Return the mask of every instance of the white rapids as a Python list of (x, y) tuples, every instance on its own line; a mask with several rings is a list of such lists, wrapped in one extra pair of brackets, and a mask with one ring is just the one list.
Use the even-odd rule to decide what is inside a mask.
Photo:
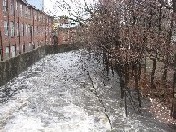
[[(124, 113), (124, 108), (120, 106), (121, 102), (119, 99), (118, 90), (115, 92), (110, 84), (104, 86), (102, 81), (95, 72), (91, 72), (91, 75), (95, 83), (95, 87), (107, 110), (106, 114), (108, 115), (111, 121), (111, 125), (105, 113), (105, 111), (98, 99), (92, 91), (91, 93), (92, 85), (85, 72), (82, 67), (83, 65), (81, 51), (74, 51), (66, 53), (61, 53), (53, 55), (49, 55), (39, 61), (30, 67), (24, 72), (10, 82), (0, 88), (0, 95), (1, 99), (0, 108), (0, 132), (106, 132), (110, 131), (115, 132), (144, 132), (166, 132), (160, 125), (155, 125), (155, 120), (149, 123), (148, 120), (141, 120), (135, 116), (130, 117), (126, 117)], [(13, 95), (7, 99), (5, 95), (4, 89), (10, 89), (8, 94)], [(116, 90), (119, 84), (115, 84)], [(88, 69), (93, 71), (93, 67)]]

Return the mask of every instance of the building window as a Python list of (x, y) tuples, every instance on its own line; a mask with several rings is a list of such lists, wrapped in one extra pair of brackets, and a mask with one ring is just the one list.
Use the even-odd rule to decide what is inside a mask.
[(31, 38), (33, 35), (33, 26), (28, 25), (31, 27), (29, 27), (29, 31)]
[(19, 36), (19, 23), (17, 21), (16, 26), (16, 36)]
[(21, 3), (20, 6), (20, 16), (23, 16), (23, 7)]
[(21, 31), (20, 29), (21, 32), (21, 36), (24, 36), (24, 24), (21, 24)]
[(16, 49), (14, 45), (12, 46), (11, 47), (11, 57), (15, 57), (16, 55)]
[(16, 1), (16, 3), (15, 8), (17, 12), (18, 9), (18, 1)]
[(5, 50), (5, 56), (7, 60), (10, 56), (10, 47), (8, 45)]
[(15, 27), (14, 22), (10, 22), (10, 33), (11, 37), (14, 37), (15, 33)]
[(29, 43), (29, 50), (30, 52), (33, 48), (32, 43)]
[(41, 21), (41, 14), (39, 14), (39, 21)]
[(25, 6), (23, 7), (24, 9), (24, 14), (27, 19), (28, 14), (27, 16), (28, 13), (28, 9), (27, 11), (28, 8)]
[(29, 34), (29, 28), (30, 28), (28, 24), (26, 24), (25, 27), (26, 32), (26, 36), (30, 35)]
[(38, 21), (40, 21), (40, 14), (38, 14)]
[(8, 35), (8, 22), (6, 21), (4, 21), (4, 32), (7, 37)]
[(39, 27), (36, 27), (36, 34), (40, 33), (39, 32)]
[(16, 53), (19, 54), (20, 54), (19, 45), (16, 45)]
[(31, 35), (32, 27), (33, 26), (28, 25), (28, 35), (30, 35), (31, 37), (32, 33)]
[(27, 25), (28, 33), (29, 36), (30, 34), (30, 25)]
[(32, 41), (32, 49), (35, 49), (35, 45)]
[(10, 14), (14, 15), (14, 0), (11, 0), (10, 3)]
[(24, 24), (24, 35), (27, 35), (27, 31), (26, 24)]
[(22, 47), (23, 53), (25, 53), (25, 44), (23, 44)]
[(45, 16), (43, 16), (43, 20), (44, 24), (46, 21), (45, 20)]
[(31, 11), (32, 10), (28, 9), (28, 17), (30, 20), (31, 16)]
[(34, 10), (33, 14), (34, 16), (34, 20), (36, 20), (36, 14)]
[(3, 11), (6, 12), (7, 12), (7, 0), (3, 0)]

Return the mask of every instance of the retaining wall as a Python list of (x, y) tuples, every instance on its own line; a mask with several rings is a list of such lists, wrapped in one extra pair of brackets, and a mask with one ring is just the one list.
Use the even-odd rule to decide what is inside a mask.
[(65, 52), (78, 49), (79, 46), (74, 44), (67, 44), (63, 45), (57, 45), (59, 46), (53, 45), (46, 45), (42, 47), (40, 47), (30, 52), (25, 53), (15, 57), (3, 62), (0, 62), (0, 86), (4, 85), (5, 84), (15, 77), (19, 75), (19, 74), (27, 69), (27, 67), (31, 66), (34, 63), (38, 61), (42, 58), (46, 56), (45, 55), (49, 54), (53, 54)]

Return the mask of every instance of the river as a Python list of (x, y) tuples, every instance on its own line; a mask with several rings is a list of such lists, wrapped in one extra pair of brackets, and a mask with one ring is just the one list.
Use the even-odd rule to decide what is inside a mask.
[(149, 116), (133, 113), (126, 117), (124, 110), (123, 102), (120, 98), (120, 89), (117, 75), (109, 79), (102, 74), (102, 70), (99, 60), (87, 61), (86, 51), (80, 50), (78, 51), (73, 51), (65, 53), (61, 53), (47, 56), (34, 64), (25, 71), (5, 85), (0, 88), (0, 132), (111, 132), (168, 132), (173, 131), (167, 125), (160, 122)]

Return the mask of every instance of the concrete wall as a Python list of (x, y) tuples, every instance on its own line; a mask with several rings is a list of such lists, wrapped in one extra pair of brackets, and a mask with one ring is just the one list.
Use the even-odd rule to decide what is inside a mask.
[(37, 49), (30, 52), (25, 53), (10, 59), (4, 62), (0, 62), (0, 86), (4, 85), (5, 84), (12, 79), (17, 76), (22, 72), (24, 71), (30, 66), (34, 63), (42, 58), (46, 55), (49, 54), (53, 54), (65, 52), (72, 50), (74, 50), (78, 49), (78, 47), (77, 45), (73, 45), (69, 44), (70, 45), (58, 45), (60, 46), (52, 45), (48, 45), (41, 47), (37, 48)]

